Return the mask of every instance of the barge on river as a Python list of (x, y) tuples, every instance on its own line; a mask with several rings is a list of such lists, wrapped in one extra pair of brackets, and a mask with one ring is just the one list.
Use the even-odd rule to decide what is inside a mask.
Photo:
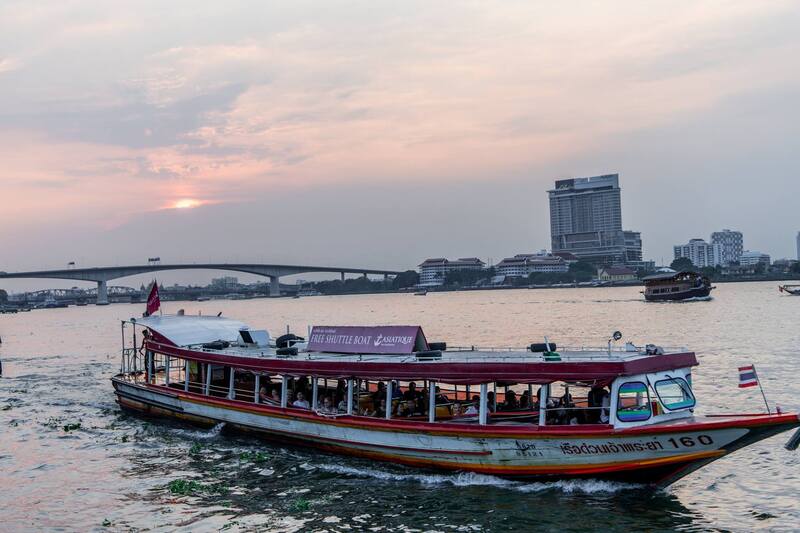
[(708, 298), (715, 287), (711, 285), (709, 278), (698, 273), (690, 271), (682, 271), (680, 272), (665, 272), (652, 275), (643, 278), (645, 289), (643, 293), (646, 301), (678, 301), (699, 298)]
[(683, 349), (671, 350), (650, 345), (641, 349), (631, 345), (557, 351), (555, 344), (543, 343), (516, 350), (449, 348), (443, 343), (429, 343), (417, 326), (357, 327), (314, 327), (308, 341), (289, 335), (272, 340), (266, 331), (252, 330), (238, 321), (214, 317), (157, 316), (122, 322), (123, 351), (120, 373), (112, 378), (119, 405), (128, 410), (209, 425), (224, 422), (227, 427), (258, 434), (275, 441), (312, 447), (330, 452), (424, 468), (477, 473), (520, 479), (603, 478), (664, 486), (733, 451), (800, 425), (798, 414), (741, 414), (697, 416), (691, 371), (698, 364), (694, 353)]

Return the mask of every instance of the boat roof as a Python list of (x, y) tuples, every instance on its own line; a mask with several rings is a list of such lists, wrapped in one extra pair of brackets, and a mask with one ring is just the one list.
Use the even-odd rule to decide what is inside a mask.
[(691, 271), (681, 271), (677, 272), (669, 272), (659, 273), (647, 276), (642, 278), (643, 281), (651, 281), (668, 280), (677, 278), (683, 275), (696, 276), (702, 276), (699, 273)]
[(396, 355), (378, 354), (346, 354), (300, 351), (296, 354), (277, 355), (274, 351), (255, 348), (231, 347), (218, 350), (199, 347), (187, 349), (161, 345), (154, 341), (151, 345), (155, 351), (182, 358), (215, 364), (220, 364), (259, 373), (295, 376), (313, 376), (330, 379), (356, 378), (374, 380), (419, 380), (426, 379), (458, 384), (477, 384), (495, 381), (501, 382), (543, 384), (555, 381), (608, 383), (621, 376), (659, 372), (694, 366), (698, 364), (695, 354), (683, 349), (676, 349), (662, 355), (648, 355), (643, 351), (627, 352), (620, 350), (589, 349), (559, 350), (558, 361), (549, 360), (544, 354), (522, 350), (442, 350), (440, 357), (429, 358), (423, 354)]
[(139, 319), (131, 319), (130, 322), (147, 328), (157, 334), (158, 341), (184, 347), (219, 341), (234, 342), (238, 340), (240, 330), (249, 328), (245, 323), (224, 317), (208, 316), (156, 315)]
[(663, 349), (663, 355), (651, 355), (641, 348), (631, 350), (627, 347), (599, 348), (561, 348), (556, 355), (533, 352), (526, 349), (490, 348), (452, 348), (442, 351), (414, 351), (410, 353), (347, 353), (301, 349), (297, 353), (277, 354), (274, 348), (241, 346), (236, 345), (217, 349), (202, 345), (220, 340), (236, 343), (241, 329), (248, 329), (247, 325), (238, 321), (216, 316), (186, 316), (164, 315), (129, 321), (148, 328), (152, 334), (147, 345), (156, 352), (192, 360), (225, 365), (254, 372), (295, 376), (312, 376), (331, 379), (357, 378), (375, 380), (408, 380), (425, 379), (460, 384), (478, 384), (492, 381), (541, 384), (557, 381), (608, 383), (620, 376), (659, 372), (698, 365), (695, 354), (683, 348)]

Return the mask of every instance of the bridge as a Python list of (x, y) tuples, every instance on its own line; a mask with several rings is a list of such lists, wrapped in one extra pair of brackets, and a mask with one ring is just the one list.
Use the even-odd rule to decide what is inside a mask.
[(270, 296), (280, 296), (279, 277), (307, 273), (340, 273), (343, 281), (346, 274), (375, 275), (396, 275), (401, 272), (388, 270), (339, 267), (309, 266), (295, 265), (210, 263), (200, 264), (163, 264), (155, 263), (146, 265), (81, 268), (72, 268), (56, 270), (7, 273), (0, 271), (0, 279), (40, 278), (47, 279), (62, 279), (97, 282), (97, 305), (104, 305), (108, 304), (108, 282), (115, 279), (151, 272), (171, 270), (221, 270), (252, 274), (269, 278), (270, 282)]

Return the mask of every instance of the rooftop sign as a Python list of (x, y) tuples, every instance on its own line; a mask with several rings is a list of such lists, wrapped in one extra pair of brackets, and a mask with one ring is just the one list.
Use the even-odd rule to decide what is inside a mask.
[(355, 354), (410, 354), (415, 351), (428, 350), (428, 345), (420, 326), (314, 326), (311, 332), (308, 347), (309, 351), (344, 353)]

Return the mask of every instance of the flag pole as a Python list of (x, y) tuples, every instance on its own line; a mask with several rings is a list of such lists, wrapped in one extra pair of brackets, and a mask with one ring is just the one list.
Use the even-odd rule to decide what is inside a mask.
[(755, 365), (752, 365), (754, 374), (755, 374), (756, 380), (758, 384), (768, 412), (768, 414), (772, 414), (767, 400), (764, 391), (757, 373)]

